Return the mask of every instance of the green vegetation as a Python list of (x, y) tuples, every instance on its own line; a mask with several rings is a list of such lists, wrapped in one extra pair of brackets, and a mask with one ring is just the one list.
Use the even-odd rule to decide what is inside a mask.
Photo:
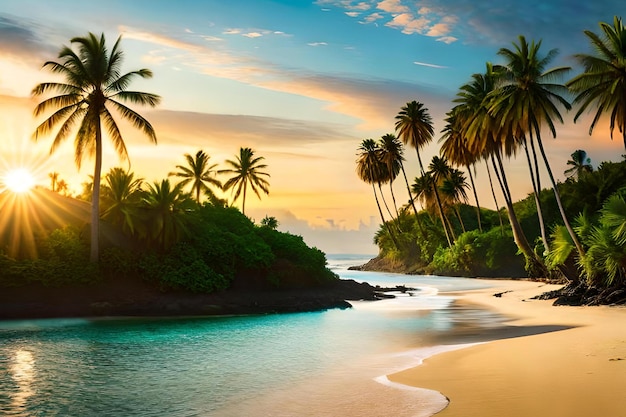
[[(470, 82), (460, 87), (452, 109), (448, 112), (441, 139), (441, 156), (434, 156), (426, 171), (419, 150), (433, 138), (433, 125), (427, 109), (421, 102), (413, 101), (402, 107), (396, 118), (396, 132), (405, 145), (415, 148), (420, 175), (410, 185), (410, 199), (385, 222), (375, 237), (382, 258), (400, 262), (413, 271), (456, 275), (553, 277), (577, 285), (613, 288), (626, 285), (626, 202), (626, 162), (602, 162), (595, 172), (585, 150), (575, 150), (563, 170), (568, 180), (557, 184), (542, 141), (543, 128), (557, 137), (556, 122), (563, 122), (563, 112), (573, 108), (568, 99), (574, 97), (573, 104), (578, 106), (574, 120), (595, 104), (597, 110), (590, 127), (590, 134), (602, 114), (610, 115), (611, 133), (615, 126), (623, 133), (626, 147), (626, 29), (617, 16), (612, 26), (601, 22), (602, 36), (585, 30), (598, 55), (575, 55), (584, 71), (563, 83), (570, 67), (548, 67), (557, 55), (557, 49), (542, 53), (542, 42), (528, 41), (521, 35), (511, 49), (501, 48), (498, 53), (504, 62), (500, 65), (487, 64), (485, 74), (472, 74)], [(393, 158), (386, 152), (386, 135), (378, 142), (367, 138), (358, 149), (357, 173), (361, 179), (372, 185), (377, 203), (386, 199), (380, 184), (388, 184), (392, 190), (395, 177), (406, 165), (402, 146), (393, 150)], [(516, 155), (526, 157), (533, 193), (522, 201), (512, 202), (504, 160)], [(500, 211), (480, 209), (473, 175), (477, 165), (484, 161), (495, 204), (499, 208), (495, 189), (499, 187), (506, 206)], [(541, 174), (548, 175), (550, 189), (542, 189)], [(470, 188), (476, 205), (467, 205)], [(415, 202), (421, 203), (422, 210), (417, 212)], [(508, 215), (508, 222), (502, 222), (502, 214)]]

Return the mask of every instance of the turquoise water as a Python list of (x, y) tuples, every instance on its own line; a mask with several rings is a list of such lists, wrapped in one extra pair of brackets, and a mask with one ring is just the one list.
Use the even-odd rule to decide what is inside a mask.
[[(362, 256), (329, 257), (329, 265), (343, 277), (384, 285), (403, 284), (421, 288), (411, 295), (375, 302), (356, 302), (353, 309), (306, 313), (258, 316), (155, 319), (57, 319), (0, 322), (0, 414), (10, 416), (164, 416), (331, 415), (358, 415), (355, 404), (377, 396), (376, 391), (392, 389), (372, 382), (374, 377), (416, 362), (416, 357), (405, 353), (418, 348), (435, 344), (439, 337), (468, 322), (479, 328), (492, 326), (501, 319), (484, 311), (453, 308), (452, 298), (437, 294), (437, 287), (449, 290), (475, 288), (485, 284), (466, 279), (407, 276), (346, 270), (347, 266), (362, 263)], [(406, 405), (394, 415), (421, 415), (416, 393), (398, 393)], [(380, 391), (380, 401), (394, 400), (387, 391)]]

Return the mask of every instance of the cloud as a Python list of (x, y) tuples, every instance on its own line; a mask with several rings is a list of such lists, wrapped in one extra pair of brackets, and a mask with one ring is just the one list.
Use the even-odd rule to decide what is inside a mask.
[(403, 13), (398, 15), (397, 15), (390, 21), (386, 23), (386, 26), (399, 29), (406, 34), (412, 34), (416, 33), (421, 34), (425, 33), (429, 29), (430, 20), (424, 17), (415, 18), (412, 14), (408, 13)]
[(346, 12), (344, 13), (350, 17), (357, 17), (361, 14), (358, 12), (353, 11), (349, 12)]
[(242, 34), (242, 36), (250, 38), (255, 38), (262, 37), (263, 35), (262, 33), (256, 32), (250, 32)]
[(0, 52), (5, 56), (12, 56), (29, 61), (41, 61), (43, 56), (48, 56), (53, 49), (40, 35), (40, 31), (32, 30), (40, 27), (36, 23), (18, 19), (5, 14), (0, 14)]
[(409, 7), (402, 5), (400, 0), (383, 0), (376, 5), (377, 8), (383, 11), (394, 14), (405, 13), (409, 11)]
[[(325, 74), (309, 73), (300, 69), (282, 68), (272, 63), (252, 58), (239, 56), (229, 52), (213, 48), (206, 44), (196, 44), (145, 32), (129, 32), (127, 36), (160, 45), (178, 49), (190, 55), (183, 60), (178, 56), (171, 60), (174, 65), (184, 61), (186, 66), (207, 75), (233, 80), (269, 90), (292, 94), (328, 102), (326, 110), (350, 116), (362, 121), (361, 128), (383, 128), (392, 124), (393, 118), (399, 107), (408, 101), (419, 98), (423, 102), (448, 103), (454, 93), (432, 88), (428, 86), (393, 80), (354, 78), (347, 76), (333, 76)], [(324, 42), (317, 42), (314, 46), (323, 46)]]
[(428, 67), (434, 68), (438, 68), (442, 69), (444, 68), (448, 68), (447, 66), (443, 66), (439, 65), (426, 63), (417, 61), (412, 62), (416, 65)]
[(320, 46), (326, 46), (329, 44), (326, 42), (311, 42), (313, 43), (308, 43), (307, 45), (315, 47)]

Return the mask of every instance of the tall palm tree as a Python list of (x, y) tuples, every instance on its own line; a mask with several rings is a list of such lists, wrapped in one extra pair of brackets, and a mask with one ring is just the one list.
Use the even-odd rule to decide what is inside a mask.
[(382, 160), (393, 167), (394, 166), (398, 166), (403, 175), (409, 196), (409, 201), (413, 209), (417, 221), (419, 226), (419, 219), (417, 210), (414, 202), (404, 166), (404, 149), (402, 144), (398, 138), (393, 134), (389, 133), (382, 136), (379, 142), (379, 147), (381, 150), (382, 156)]
[(143, 178), (134, 178), (134, 173), (126, 171), (119, 167), (115, 167), (110, 169), (108, 173), (104, 175), (101, 190), (101, 200), (102, 218), (114, 224), (121, 226), (123, 231), (131, 234), (135, 234), (140, 218), (139, 209), (139, 205), (142, 195), (142, 190)]
[(381, 180), (386, 174), (386, 165), (381, 161), (380, 150), (375, 140), (371, 139), (364, 139), (358, 148), (356, 167), (357, 174), (361, 180), (368, 184), (372, 185), (373, 192), (381, 220), (396, 248), (398, 248), (398, 243), (393, 232), (388, 224), (385, 220), (381, 207), (375, 185), (380, 184)]
[(65, 78), (65, 82), (51, 82), (38, 84), (31, 93), (35, 96), (40, 96), (50, 92), (55, 92), (60, 94), (44, 100), (35, 107), (34, 114), (38, 116), (50, 110), (55, 110), (46, 120), (37, 127), (33, 135), (36, 140), (52, 131), (56, 126), (60, 125), (51, 147), (51, 153), (55, 151), (78, 125), (78, 129), (75, 138), (75, 161), (79, 169), (85, 154), (95, 157), (91, 221), (91, 245), (90, 258), (92, 262), (98, 262), (99, 218), (99, 201), (102, 161), (103, 124), (118, 154), (123, 160), (128, 158), (125, 144), (112, 110), (138, 128), (153, 142), (157, 141), (155, 132), (151, 124), (142, 116), (124, 104), (126, 102), (154, 107), (160, 102), (160, 97), (153, 94), (128, 90), (131, 81), (136, 78), (151, 78), (152, 72), (146, 68), (120, 75), (123, 55), (120, 45), (121, 37), (117, 39), (110, 53), (106, 46), (104, 34), (99, 37), (90, 32), (86, 37), (76, 37), (71, 39), (71, 44), (77, 47), (77, 52), (64, 45), (58, 56), (60, 62), (48, 61), (42, 66)]
[[(461, 129), (469, 143), (469, 147), (472, 153), (485, 159), (490, 180), (489, 162), (491, 162), (503, 195), (514, 240), (532, 270), (540, 274), (545, 270), (542, 262), (530, 246), (516, 215), (502, 159), (504, 155), (508, 157), (514, 154), (517, 145), (512, 134), (510, 134), (509, 126), (503, 126), (495, 116), (489, 113), (489, 107), (500, 67), (495, 67), (487, 62), (485, 74), (472, 74), (472, 81), (462, 86), (455, 100), (462, 109), (463, 121)], [(497, 209), (499, 206), (492, 192)]]
[(183, 178), (180, 182), (183, 186), (190, 184), (191, 188), (195, 195), (196, 202), (200, 204), (200, 198), (202, 193), (208, 196), (212, 200), (216, 197), (209, 185), (222, 189), (222, 183), (216, 178), (217, 170), (216, 171), (217, 164), (209, 164), (210, 156), (200, 149), (194, 156), (187, 154), (184, 155), (188, 166), (180, 165), (176, 165), (178, 172), (171, 172), (167, 175)]
[(462, 113), (462, 107), (456, 105), (446, 119), (446, 125), (442, 132), (443, 134), (439, 142), (443, 142), (440, 149), (441, 155), (446, 158), (453, 164), (459, 166), (464, 166), (467, 170), (470, 180), (476, 204), (476, 213), (479, 231), (482, 231), (480, 208), (477, 192), (472, 173), (472, 167), (478, 160), (480, 156), (471, 152), (468, 141), (464, 135), (462, 125), (465, 119)]
[(441, 188), (442, 193), (445, 199), (453, 209), (460, 223), (463, 232), (466, 231), (465, 226), (459, 211), (459, 205), (467, 202), (467, 194), (466, 189), (470, 187), (466, 180), (464, 173), (461, 171), (455, 168), (451, 169), (447, 178), (443, 182)]
[(442, 202), (439, 193), (439, 188), (445, 179), (449, 176), (451, 168), (444, 157), (433, 156), (431, 163), (429, 165), (429, 173), (433, 176), (434, 186), (433, 190), (443, 228), (450, 247), (451, 247), (454, 240), (454, 233), (451, 228), (448, 228), (445, 214), (443, 208)]
[(270, 177), (269, 173), (262, 171), (268, 166), (261, 163), (264, 157), (256, 157), (252, 148), (240, 148), (239, 156), (234, 160), (226, 160), (225, 163), (233, 168), (221, 170), (217, 173), (232, 174), (234, 175), (224, 183), (224, 190), (234, 189), (234, 201), (243, 193), (242, 204), (242, 213), (245, 214), (245, 204), (248, 185), (260, 200), (259, 190), (263, 191), (266, 195), (269, 194), (269, 182), (263, 177)]
[(395, 128), (398, 135), (405, 145), (409, 145), (415, 148), (418, 160), (421, 175), (425, 174), (419, 150), (433, 139), (434, 129), (432, 119), (427, 109), (421, 102), (413, 101), (406, 104), (401, 110), (395, 118), (396, 119)]
[(69, 191), (69, 186), (67, 182), (63, 179), (61, 179), (57, 181), (57, 192), (66, 196), (68, 195)]
[(59, 173), (55, 172), (52, 172), (48, 174), (48, 175), (51, 181), (51, 190), (54, 192), (58, 191), (57, 190), (57, 185), (59, 178)]
[(147, 185), (147, 190), (142, 196), (142, 201), (143, 205), (147, 211), (147, 216), (150, 226), (149, 230), (151, 239), (155, 242), (161, 250), (165, 250), (170, 246), (178, 241), (188, 232), (185, 221), (187, 212), (191, 210), (194, 204), (189, 194), (182, 191), (183, 186), (180, 183), (173, 186), (167, 178), (159, 182), (155, 182)]
[(611, 139), (616, 126), (623, 136), (624, 147), (626, 148), (626, 27), (623, 23), (621, 18), (614, 16), (613, 26), (605, 22), (600, 22), (601, 36), (589, 30), (583, 31), (589, 39), (595, 51), (595, 54), (579, 54), (575, 55), (576, 60), (584, 67), (584, 72), (569, 80), (566, 84), (577, 95), (574, 100), (574, 104), (580, 105), (574, 119), (575, 122), (582, 113), (595, 104), (597, 110), (590, 126), (589, 131), (590, 136), (603, 113), (610, 113), (610, 127)]
[(572, 167), (564, 171), (564, 174), (568, 177), (575, 177), (578, 181), (584, 173), (592, 172), (593, 168), (591, 164), (591, 159), (587, 155), (586, 151), (579, 149), (571, 153), (571, 159), (567, 161), (567, 165)]
[[(562, 123), (563, 119), (559, 111), (559, 105), (568, 110), (572, 107), (563, 96), (568, 94), (567, 88), (558, 81), (571, 69), (567, 67), (546, 68), (559, 52), (554, 48), (544, 56), (540, 56), (541, 41), (528, 43), (524, 36), (518, 36), (519, 44), (513, 43), (514, 49), (501, 48), (498, 54), (504, 58), (506, 63), (502, 68), (499, 87), (493, 94), (489, 111), (493, 114), (497, 114), (501, 124), (511, 124), (513, 132), (519, 137), (528, 135), (532, 147), (534, 137), (539, 148), (557, 203), (563, 221), (570, 234), (580, 256), (584, 255), (584, 250), (566, 216), (559, 192), (541, 138), (541, 128), (543, 124), (547, 125), (554, 137), (556, 137), (555, 119)], [(535, 175), (538, 182), (539, 176), (538, 165), (535, 158)], [(544, 243), (547, 249), (547, 239), (543, 231)]]

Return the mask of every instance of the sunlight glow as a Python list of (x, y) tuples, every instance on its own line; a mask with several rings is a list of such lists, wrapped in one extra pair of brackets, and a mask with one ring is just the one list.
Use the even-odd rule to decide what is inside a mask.
[(5, 187), (11, 191), (18, 193), (24, 193), (30, 190), (34, 187), (35, 183), (34, 177), (27, 169), (23, 168), (19, 168), (10, 171), (6, 173), (3, 180)]

